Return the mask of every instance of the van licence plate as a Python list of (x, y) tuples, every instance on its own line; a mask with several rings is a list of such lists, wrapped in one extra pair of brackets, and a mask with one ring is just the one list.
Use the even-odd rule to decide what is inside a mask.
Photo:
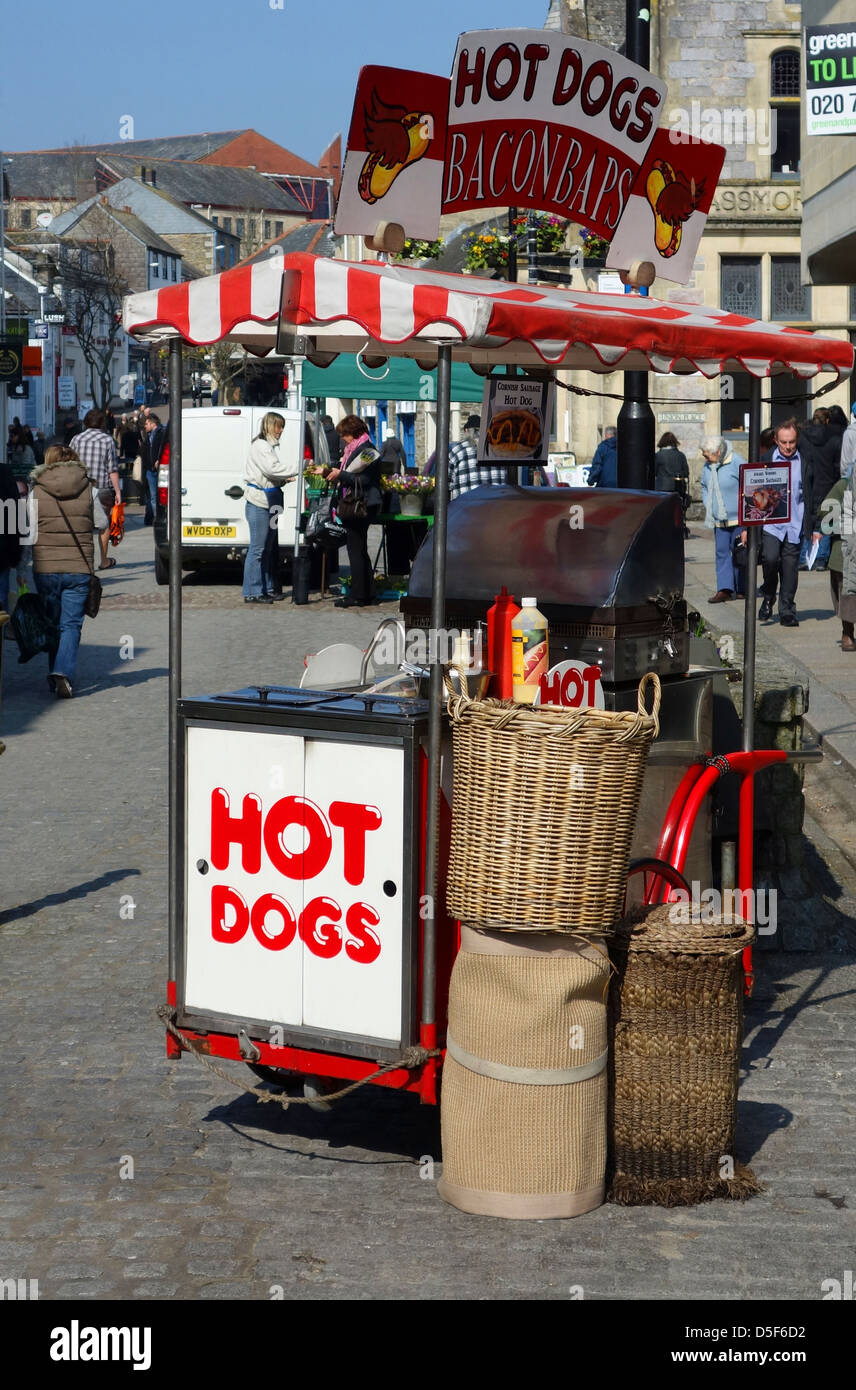
[(220, 525), (200, 525), (184, 524), (183, 529), (183, 537), (195, 539), (236, 539), (237, 531), (236, 526)]

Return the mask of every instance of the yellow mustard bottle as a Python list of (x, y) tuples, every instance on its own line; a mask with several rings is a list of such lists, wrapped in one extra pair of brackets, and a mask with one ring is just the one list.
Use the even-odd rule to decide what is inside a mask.
[(511, 620), (513, 701), (532, 705), (538, 692), (541, 676), (546, 675), (549, 668), (548, 649), (548, 619), (538, 611), (536, 597), (523, 597), (521, 611)]

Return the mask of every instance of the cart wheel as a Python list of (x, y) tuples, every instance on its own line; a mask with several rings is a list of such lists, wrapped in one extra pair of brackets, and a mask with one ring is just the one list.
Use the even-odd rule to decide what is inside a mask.
[(248, 1063), (250, 1070), (260, 1079), (265, 1082), (281, 1089), (285, 1089), (300, 1079), (300, 1073), (288, 1069)]
[(314, 1076), (308, 1076), (304, 1078), (303, 1088), (304, 1096), (309, 1103), (309, 1108), (318, 1113), (329, 1114), (332, 1108), (331, 1103), (324, 1099), (325, 1095), (339, 1088), (340, 1083), (333, 1078)]
[(154, 566), (156, 583), (160, 586), (166, 586), (169, 582), (169, 564), (162, 559), (159, 549), (155, 549)]

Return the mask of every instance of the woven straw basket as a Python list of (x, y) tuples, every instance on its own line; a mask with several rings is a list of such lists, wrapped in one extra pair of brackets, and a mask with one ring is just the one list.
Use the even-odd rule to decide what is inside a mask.
[[(650, 744), (659, 731), (660, 682), (651, 672), (639, 684), (637, 713), (537, 708), (492, 699), (473, 701), (462, 695), (450, 696), (447, 707), (453, 726), (454, 784), (451, 849), (447, 890), (448, 909), (463, 922), (480, 929), (601, 933), (614, 927), (622, 914), (629, 855)], [(647, 685), (653, 686), (653, 713), (646, 713), (645, 697)]]
[(603, 1202), (606, 1155), (607, 1038), (605, 997), (610, 965), (603, 941), (573, 941), (553, 934), (523, 938), (464, 929), (450, 984), (448, 1034), (441, 1100), (443, 1172), (437, 1193), (464, 1212), (520, 1219), (572, 1217), (593, 1209)]
[(610, 990), (609, 1016), (610, 1048), (609, 1081), (610, 1200), (622, 1204), (690, 1205), (719, 1196), (746, 1198), (762, 1189), (749, 1168), (737, 1163), (734, 1155), (743, 1010), (742, 950), (753, 941), (754, 929), (742, 921), (718, 919), (707, 924), (674, 923), (674, 903), (638, 910), (621, 923), (609, 947), (616, 970)]

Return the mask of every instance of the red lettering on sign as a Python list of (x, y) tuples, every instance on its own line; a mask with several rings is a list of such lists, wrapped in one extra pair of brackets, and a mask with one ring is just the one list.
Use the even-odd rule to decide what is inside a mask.
[[(231, 944), (241, 940), (247, 931), (250, 919), (247, 904), (240, 893), (224, 885), (213, 885), (211, 891), (211, 933), (215, 941)], [(229, 925), (225, 924), (226, 910), (231, 907), (235, 913), (235, 920)]]
[(305, 906), (300, 918), (299, 928), (301, 938), (312, 953), (321, 958), (329, 959), (339, 954), (342, 946), (342, 931), (334, 924), (340, 921), (342, 913), (338, 904), (331, 898), (321, 896), (313, 899)]
[(347, 802), (336, 801), (330, 804), (329, 817), (332, 824), (342, 829), (344, 836), (344, 875), (346, 882), (355, 886), (361, 884), (365, 876), (366, 833), (379, 829), (382, 822), (381, 812), (377, 807)]
[(557, 669), (541, 676), (539, 683), (539, 698), (541, 704), (571, 708), (578, 708), (584, 705), (590, 707), (595, 707), (595, 691), (597, 683), (601, 678), (601, 669), (597, 666), (591, 665), (583, 669), (582, 673), (572, 667), (562, 672)]
[[(553, 104), (558, 106), (566, 104), (572, 100), (578, 90), (582, 75), (582, 59), (577, 51), (569, 48), (565, 50), (560, 61), (553, 93)], [(570, 82), (567, 81), (570, 74)]]
[(535, 90), (538, 68), (541, 62), (549, 57), (549, 47), (544, 44), (528, 44), (524, 50), (524, 56), (528, 65), (527, 75), (522, 96), (525, 101), (531, 100)]
[(635, 104), (635, 114), (638, 120), (627, 126), (626, 135), (637, 143), (646, 139), (652, 127), (653, 121), (653, 112), (660, 104), (661, 98), (654, 88), (647, 86), (640, 91)]
[(463, 103), (467, 88), (472, 88), (472, 101), (477, 104), (480, 100), (483, 80), (485, 59), (485, 48), (478, 48), (472, 70), (467, 66), (469, 55), (468, 50), (462, 49), (458, 66), (455, 94), (455, 106), (460, 107)]
[[(597, 60), (587, 70), (580, 94), (580, 103), (584, 112), (590, 116), (598, 115), (603, 109), (607, 103), (612, 90), (613, 76), (612, 69), (609, 63), (604, 60)], [(599, 78), (602, 85), (593, 96), (592, 87)]]
[[(521, 57), (518, 48), (513, 43), (507, 42), (498, 46), (491, 58), (488, 68), (486, 82), (487, 93), (492, 100), (499, 101), (506, 99), (516, 87), (521, 73)], [(506, 79), (500, 80), (498, 71), (503, 62), (509, 62), (511, 66), (510, 74)]]
[[(284, 950), (294, 938), (297, 930), (297, 923), (289, 903), (276, 894), (267, 893), (260, 896), (254, 904), (250, 916), (250, 922), (253, 933), (261, 945), (272, 951)], [(266, 925), (266, 919), (269, 912), (278, 912), (282, 922), (282, 929), (275, 935), (269, 934)]]
[(619, 104), (622, 98), (636, 91), (638, 87), (637, 79), (628, 76), (624, 78), (616, 85), (610, 106), (610, 119), (612, 124), (617, 131), (623, 131), (633, 104), (629, 99), (623, 105)]
[(230, 800), (228, 794), (223, 788), (215, 788), (211, 795), (211, 861), (216, 870), (228, 869), (231, 843), (239, 843), (242, 849), (242, 868), (249, 873), (258, 873), (261, 863), (261, 799), (252, 793), (243, 798), (241, 817), (229, 816)]
[(351, 960), (365, 964), (371, 964), (378, 958), (381, 949), (380, 940), (373, 928), (380, 924), (380, 918), (374, 908), (364, 902), (357, 902), (350, 907), (346, 915), (346, 924), (349, 931), (356, 941), (348, 940), (345, 944), (345, 951)]
[[(314, 803), (302, 796), (289, 796), (276, 802), (266, 818), (264, 828), (264, 843), (270, 862), (287, 877), (296, 880), (313, 878), (322, 871), (329, 860), (332, 849), (332, 835), (326, 817)], [(294, 853), (287, 850), (282, 841), (283, 833), (294, 824), (305, 829), (308, 839), (302, 851)]]

